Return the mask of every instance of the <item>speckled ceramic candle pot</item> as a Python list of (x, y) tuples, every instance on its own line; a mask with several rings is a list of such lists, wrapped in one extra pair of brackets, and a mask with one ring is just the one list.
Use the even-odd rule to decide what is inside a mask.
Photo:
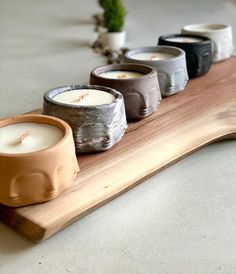
[[(92, 85), (70, 85), (62, 87), (55, 88), (44, 94), (44, 113), (50, 115), (58, 117), (67, 122), (72, 128), (77, 153), (90, 153), (108, 150), (118, 142), (121, 140), (127, 127), (124, 102), (122, 94), (115, 90), (110, 88)], [(55, 96), (68, 91), (77, 90), (89, 90), (94, 89), (103, 91), (113, 95), (115, 100), (108, 104), (92, 105), (79, 105), (62, 103), (54, 100)]]
[(189, 78), (194, 78), (206, 74), (209, 70), (211, 66), (212, 60), (211, 45), (211, 41), (209, 38), (200, 36), (193, 35), (177, 34), (169, 34), (171, 35), (166, 35), (159, 37), (158, 45), (164, 45), (178, 47), (184, 50), (186, 54), (187, 68)]
[(159, 84), (162, 96), (169, 96), (183, 90), (187, 84), (188, 78), (186, 63), (185, 52), (181, 49), (173, 47), (165, 46), (158, 46), (156, 47), (144, 47), (135, 49), (128, 51), (125, 55), (124, 62), (129, 63), (140, 63), (154, 67), (157, 71)]
[[(140, 119), (144, 118), (152, 114), (157, 108), (161, 100), (161, 96), (158, 82), (157, 77), (157, 73), (155, 69), (151, 67), (145, 65), (129, 64), (117, 64), (111, 65), (103, 66), (96, 68), (91, 72), (90, 77), (90, 83), (93, 84), (111, 87), (119, 91), (123, 94), (124, 98), (127, 119), (129, 120)], [(110, 73), (112, 78), (107, 78), (106, 75)]]
[(188, 25), (183, 27), (181, 31), (184, 34), (188, 34), (199, 35), (207, 37), (211, 39), (212, 43), (212, 50), (213, 62), (216, 62), (221, 61), (230, 57), (233, 51), (233, 47), (232, 30), (231, 26), (222, 24), (196, 24), (192, 25)]
[[(72, 180), (78, 173), (79, 169), (75, 153), (74, 143), (71, 128), (65, 122), (55, 118), (42, 115), (22, 115), (2, 120), (0, 122), (0, 130), (16, 124), (25, 123), (44, 124), (54, 126), (62, 131), (62, 137), (58, 142), (51, 146), (37, 151), (25, 153), (0, 153), (0, 203), (9, 206), (15, 207), (28, 205), (51, 200), (57, 196), (66, 188), (71, 184)], [(38, 136), (31, 137), (31, 132), (29, 131), (29, 138), (33, 138), (29, 142)], [(11, 146), (15, 146), (19, 144), (10, 144)], [(36, 142), (36, 143), (40, 142), (39, 137)], [(10, 136), (13, 138), (17, 138), (17, 136)]]

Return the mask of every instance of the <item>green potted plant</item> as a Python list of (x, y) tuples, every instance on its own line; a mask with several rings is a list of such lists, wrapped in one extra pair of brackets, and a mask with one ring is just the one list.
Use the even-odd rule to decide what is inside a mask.
[(124, 46), (125, 42), (126, 33), (123, 29), (124, 24), (125, 20), (126, 12), (125, 8), (122, 2), (122, 0), (99, 0), (99, 3), (101, 7), (102, 7), (104, 11), (103, 16), (103, 23), (104, 31), (100, 34), (101, 36), (101, 42), (104, 49), (118, 50)]

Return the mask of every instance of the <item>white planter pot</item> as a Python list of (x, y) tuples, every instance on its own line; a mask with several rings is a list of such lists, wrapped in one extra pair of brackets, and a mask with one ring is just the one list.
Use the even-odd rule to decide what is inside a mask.
[(104, 32), (100, 34), (102, 47), (105, 49), (116, 50), (118, 50), (123, 47), (125, 43), (126, 33), (125, 31), (120, 31), (122, 32)]

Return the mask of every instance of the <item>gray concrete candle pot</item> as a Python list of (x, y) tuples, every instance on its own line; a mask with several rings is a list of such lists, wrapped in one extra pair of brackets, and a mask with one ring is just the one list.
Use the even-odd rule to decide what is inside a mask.
[(184, 34), (191, 34), (204, 36), (210, 38), (212, 42), (212, 48), (213, 62), (216, 62), (221, 61), (230, 57), (233, 51), (233, 47), (232, 30), (231, 26), (222, 24), (194, 24), (192, 25), (188, 25), (183, 27), (181, 31)]
[(91, 72), (90, 77), (90, 83), (93, 84), (111, 87), (119, 91), (123, 94), (124, 98), (127, 118), (128, 120), (141, 119), (146, 117), (152, 114), (157, 108), (162, 98), (161, 97), (159, 86), (157, 78), (157, 73), (155, 69), (149, 66), (144, 65), (132, 64), (116, 64), (114, 65), (109, 65), (103, 66), (96, 68)]
[(89, 153), (103, 151), (107, 150), (120, 141), (123, 136), (127, 126), (123, 96), (115, 90), (110, 88), (92, 85), (70, 85), (52, 89), (45, 93), (44, 98), (44, 105), (43, 107), (44, 113), (53, 116), (58, 117), (67, 122), (72, 128), (77, 153)]
[(157, 46), (155, 47), (144, 47), (135, 49), (128, 51), (125, 55), (125, 62), (132, 63), (140, 63), (154, 67), (157, 71), (159, 84), (162, 96), (169, 96), (174, 94), (184, 89), (186, 85), (188, 80), (188, 76), (187, 72), (185, 52), (179, 48), (166, 46)]

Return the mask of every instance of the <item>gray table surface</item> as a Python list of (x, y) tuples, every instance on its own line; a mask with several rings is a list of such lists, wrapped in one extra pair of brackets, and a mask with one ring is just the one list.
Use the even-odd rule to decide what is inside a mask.
[[(149, 179), (137, 187), (94, 212), (41, 244), (33, 244), (0, 221), (0, 274), (65, 273), (94, 273), (98, 274), (133, 273), (187, 274), (206, 273), (236, 273), (236, 167), (236, 141), (228, 141), (212, 145), (197, 152)], [(0, 117), (22, 113), (42, 106), (42, 96), (46, 90), (60, 85), (88, 82), (89, 73), (94, 67), (105, 64), (105, 59), (91, 50), (89, 44), (94, 38), (92, 15), (99, 11), (96, 1), (74, 0), (44, 0), (40, 1), (30, 0), (0, 0)], [(128, 12), (125, 29), (127, 30), (127, 46), (131, 48), (156, 44), (158, 36), (162, 34), (179, 32), (182, 25), (201, 22), (218, 22), (231, 24), (234, 29), (234, 41), (236, 33), (236, 6), (233, 2), (216, 0), (178, 0), (174, 1), (166, 0), (125, 0)]]

